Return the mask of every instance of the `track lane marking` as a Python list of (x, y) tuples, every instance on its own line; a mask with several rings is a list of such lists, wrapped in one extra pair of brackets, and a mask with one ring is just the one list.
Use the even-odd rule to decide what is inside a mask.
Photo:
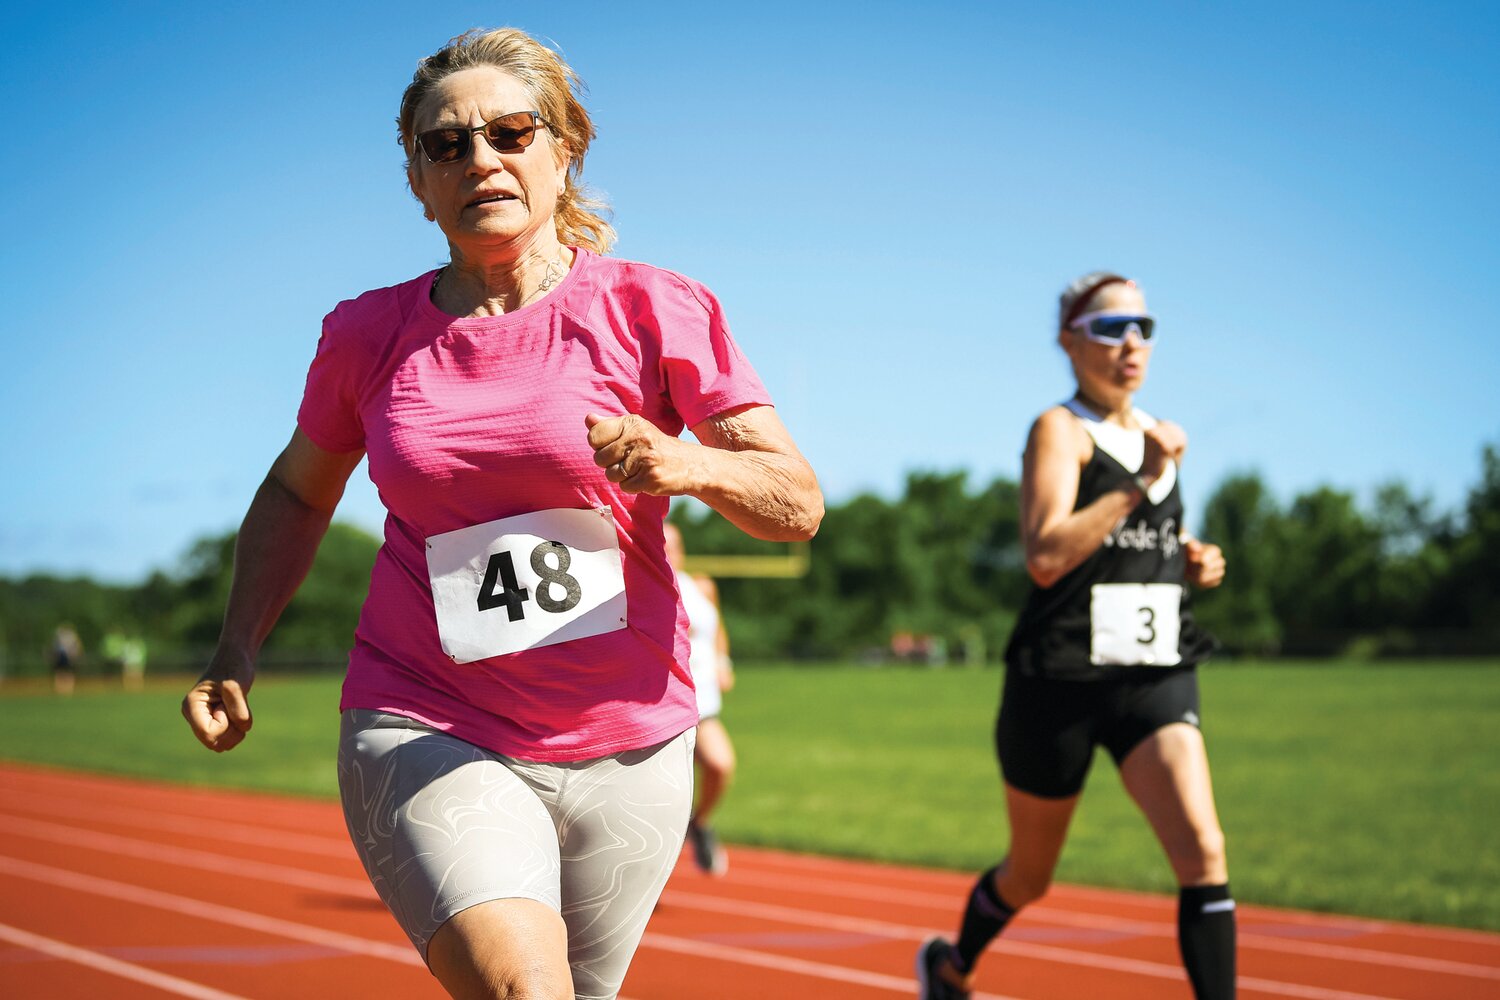
[(86, 830), (65, 825), (0, 815), (0, 830), (31, 838), (173, 865), (211, 871), (221, 875), (239, 876), (291, 885), (301, 888), (374, 899), (375, 893), (368, 881), (325, 875), (290, 866), (251, 861), (228, 855), (186, 848), (169, 847), (155, 842)]
[(134, 963), (124, 961), (84, 948), (32, 933), (0, 922), (0, 939), (21, 947), (69, 962), (195, 1000), (248, 1000), (246, 998), (151, 969)]
[[(945, 931), (865, 918), (820, 914), (774, 904), (740, 902), (670, 890), (663, 894), (663, 904), (713, 912), (752, 916), (765, 920), (874, 935), (919, 942), (928, 936)], [(1187, 978), (1179, 966), (1054, 946), (1007, 941), (1002, 936), (990, 944), (989, 950), (1027, 959), (1073, 964), (1182, 982)], [(1310, 1000), (1388, 1000), (1392, 998), (1243, 976), (1237, 980), (1241, 988)]]
[(426, 967), (411, 945), (381, 942), (229, 906), (24, 860), (0, 854), (0, 873), (89, 894), (154, 908), (298, 941), (332, 948), (348, 953), (383, 959), (421, 968)]
[[(12, 814), (33, 819), (37, 816), (109, 823), (121, 826), (201, 836), (204, 828), (202, 817), (190, 818), (126, 806), (110, 806), (102, 810), (98, 803), (52, 797), (49, 802), (30, 797), (22, 803), (8, 801), (4, 808)], [(254, 828), (247, 824), (242, 826), (219, 825), (214, 828), (214, 836), (220, 840), (311, 854), (322, 857), (335, 857), (353, 861), (355, 855), (348, 839)]]
[[(156, 780), (28, 767), (17, 762), (0, 763), (0, 790), (13, 781), (20, 784), (41, 785), (53, 796), (58, 786), (78, 789), (96, 801), (100, 792), (137, 803), (141, 793), (179, 799), (202, 795), (235, 797), (239, 790), (176, 785)], [(1500, 935), (1483, 931), (1425, 925), (1338, 914), (1325, 915), (1295, 910), (1270, 910), (1277, 920), (1314, 926), (1356, 929), (1363, 933), (1455, 942), (1500, 949)], [(859, 859), (844, 859), (742, 846), (737, 851), (753, 866), (816, 871), (836, 876), (851, 869), (904, 881), (924, 881), (957, 873), (915, 871)], [(1138, 890), (1107, 889), (1069, 884), (1053, 890), (1061, 897), (1097, 900), (1108, 906), (1132, 905), (1150, 909), (1171, 908), (1172, 900)], [(267, 798), (279, 807), (322, 812), (322, 802)], [(181, 806), (182, 811), (169, 810), (184, 819), (201, 820), (201, 814)], [(265, 824), (259, 828), (275, 834), (288, 834), (286, 827)], [(342, 838), (325, 838), (330, 845), (348, 845)], [(744, 873), (744, 863), (737, 867), (737, 874)]]
[[(244, 862), (229, 856), (206, 852), (164, 848), (157, 844), (109, 834), (99, 834), (41, 821), (21, 820), (0, 815), (0, 829), (48, 840), (66, 842), (106, 852), (118, 853), (171, 865), (211, 870), (302, 887), (316, 887), (326, 891), (331, 883), (345, 888), (335, 890), (373, 898), (374, 891), (366, 882), (323, 876), (286, 866)], [(1081, 965), (1180, 981), (1185, 977), (1180, 967), (1053, 946), (1007, 941), (1002, 937), (992, 944), (990, 949), (1029, 958)], [(770, 919), (792, 924), (821, 927), (861, 920), (770, 904), (755, 904), (687, 894), (686, 906), (723, 912), (726, 908), (743, 910), (752, 906)], [(1242, 985), (1273, 994), (1319, 1000), (1395, 1000), (1363, 994), (1241, 977)], [(934, 930), (870, 920), (868, 926), (886, 925), (885, 936), (920, 940)]]
[[(642, 945), (676, 953), (778, 970), (801, 975), (866, 986), (911, 996), (919, 986), (915, 979), (873, 972), (720, 944), (670, 936), (648, 931), (643, 937)], [(1021, 1000), (1018, 998), (997, 994), (973, 992), (974, 1000)]]
[[(1242, 980), (1242, 984), (1249, 988), (1261, 989), (1269, 987), (1272, 991), (1294, 996), (1356, 998), (1363, 995), (1326, 990), (1316, 987), (1302, 987), (1266, 980)], [(1284, 916), (1305, 918), (1303, 922), (1333, 926), (1353, 924), (1374, 933), (1403, 933), (1405, 926), (1392, 927), (1364, 920), (1325, 920), (1313, 915), (1290, 911)], [(1022, 955), (1030, 953), (1035, 957), (1046, 951), (1056, 952), (1065, 957), (1058, 961), (1078, 961), (1080, 956), (1092, 956), (1092, 953), (1041, 945), (1029, 945), (1011, 942), (1006, 949)], [(299, 880), (311, 877), (319, 879), (319, 888), (329, 888), (319, 877), (300, 869), (270, 865), (261, 867), (256, 876), (273, 881), (286, 881), (286, 876)], [(143, 842), (101, 834), (83, 834), (95, 838), (92, 845), (103, 850), (118, 849), (128, 844), (141, 846)], [(237, 859), (201, 852), (190, 852), (196, 856), (194, 867), (212, 866), (213, 870), (222, 872), (224, 867), (220, 862), (230, 860), (237, 866), (245, 864)], [(1429, 960), (1414, 956), (1398, 956), (1399, 960), (1412, 959), (1419, 963), (1444, 963), (1445, 968), (1432, 967), (1430, 971), (1456, 971), (1450, 966), (1455, 965), (1481, 969), (1485, 977), (1492, 977), (1492, 970), (1460, 963), (1447, 963), (1443, 960)], [(841, 863), (831, 859), (809, 857), (799, 867), (827, 871), (836, 871)], [(153, 859), (174, 863), (183, 863), (183, 852), (173, 850), (170, 857), (161, 857), (159, 845), (148, 844), (144, 847), (152, 849)], [(1473, 937), (1489, 945), (1491, 938), (1481, 933), (1460, 931), (1453, 934), (1432, 935), (1465, 940)], [(1277, 941), (1269, 939), (1277, 944), (1291, 944), (1291, 949), (1303, 953), (1313, 953), (1308, 949), (1324, 949), (1336, 946)], [(371, 894), (368, 885), (361, 881), (342, 879), (335, 891), (348, 891), (357, 886), (366, 895)], [(1105, 900), (1112, 898), (1112, 892), (1083, 890), (1077, 895), (1092, 895)], [(1362, 949), (1340, 947), (1340, 950), (1353, 953), (1351, 960), (1361, 961), (1366, 959)], [(1159, 904), (1164, 902), (1142, 894), (1142, 902)], [(110, 847), (101, 846), (102, 842), (98, 838), (107, 838), (114, 843)], [(826, 916), (816, 914), (818, 925), (826, 923)], [(1089, 920), (1088, 915), (1072, 914), (1071, 918)], [(327, 837), (326, 843), (343, 843)], [(61, 827), (75, 834), (79, 831)], [(274, 828), (262, 828), (271, 833)], [(1171, 969), (1176, 974), (1175, 967), (1161, 967)], [(126, 848), (125, 853), (136, 853)], [(738, 871), (743, 874), (743, 864)], [(745, 852), (753, 855), (753, 849)], [(1091, 960), (1082, 964), (1094, 964)], [(799, 911), (810, 914), (814, 911)], [(41, 824), (44, 828), (52, 824)], [(273, 830), (278, 834), (285, 831)]]
[[(1238, 935), (1239, 946), (1259, 950), (1500, 981), (1500, 969), (1456, 960), (1425, 957), (1352, 946), (1282, 939), (1248, 930), (1242, 922)], [(959, 914), (963, 903), (962, 898), (904, 890), (881, 893), (878, 888), (826, 880), (770, 875), (747, 875), (736, 869), (731, 884), (744, 884), (842, 898), (903, 903), (916, 907), (941, 909), (951, 914)], [(1176, 927), (1168, 924), (1064, 910), (1043, 905), (1028, 906), (1024, 911), (1027, 920), (1066, 926), (1115, 931), (1145, 936), (1177, 939)], [(1389, 933), (1382, 929), (1367, 929), (1367, 933)]]
[[(390, 944), (232, 907), (0, 855), (0, 873), (116, 900), (165, 910), (340, 951), (349, 954), (376, 958), (426, 970), (425, 963), (409, 944)], [(618, 1000), (628, 1000), (623, 994)]]

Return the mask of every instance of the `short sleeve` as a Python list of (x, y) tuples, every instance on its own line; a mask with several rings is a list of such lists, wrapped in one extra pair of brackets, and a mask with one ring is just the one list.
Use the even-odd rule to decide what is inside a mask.
[(661, 343), (660, 368), (662, 384), (673, 408), (689, 428), (726, 410), (753, 405), (770, 405), (770, 397), (751, 364), (732, 337), (718, 300), (704, 287), (683, 278), (683, 294), (669, 296), (664, 308), (658, 308)]
[(342, 306), (325, 317), (316, 353), (308, 372), (302, 401), (298, 414), (298, 427), (319, 447), (331, 452), (350, 452), (365, 448), (365, 433), (359, 406), (363, 387), (369, 375), (369, 353), (357, 330), (343, 321)]

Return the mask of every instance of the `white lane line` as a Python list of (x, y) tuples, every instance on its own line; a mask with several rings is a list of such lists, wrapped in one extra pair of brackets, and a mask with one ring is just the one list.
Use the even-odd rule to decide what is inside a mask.
[(102, 972), (157, 988), (166, 992), (199, 1000), (247, 1000), (245, 998), (147, 968), (143, 966), (119, 960), (97, 952), (31, 933), (0, 922), (0, 940), (65, 961), (85, 966)]
[(252, 861), (228, 855), (177, 847), (169, 847), (153, 842), (85, 830), (65, 825), (0, 815), (0, 830), (32, 838), (173, 865), (209, 870), (224, 876), (238, 876), (296, 886), (301, 888), (374, 899), (374, 891), (367, 880), (324, 875), (295, 867)]
[[(0, 762), (0, 791), (13, 790), (21, 794), (55, 796), (59, 787), (72, 789), (97, 802), (103, 795), (141, 805), (141, 793), (172, 798), (198, 793), (235, 796), (236, 790), (144, 781), (139, 787), (129, 779), (113, 780), (108, 776), (85, 778), (72, 774), (8, 766)], [(749, 868), (758, 866), (816, 872), (840, 878), (854, 871), (905, 881), (929, 882), (934, 879), (953, 879), (956, 873), (936, 869), (929, 872), (916, 871), (865, 860), (837, 858), (745, 846), (739, 849), (744, 862), (736, 866), (737, 874), (746, 874)], [(1258, 908), (1277, 921), (1434, 940), (1451, 941), (1500, 949), (1500, 933), (1388, 921), (1337, 914), (1317, 914), (1304, 911)], [(1055, 887), (1059, 897), (1096, 900), (1107, 906), (1132, 905), (1147, 909), (1172, 909), (1176, 904), (1171, 899), (1138, 890), (1119, 890), (1069, 884)], [(201, 823), (201, 814), (153, 803), (150, 808)], [(274, 836), (290, 833), (286, 827), (264, 823), (259, 828)], [(870, 897), (893, 901), (898, 897), (872, 886)], [(918, 899), (938, 895), (914, 891), (910, 900), (915, 905), (935, 905)], [(327, 843), (347, 851), (347, 841), (342, 838), (324, 838)], [(275, 806), (286, 807), (286, 800), (267, 798)], [(257, 825), (239, 818), (239, 826)], [(953, 906), (953, 898), (944, 896), (945, 905)], [(309, 808), (320, 804), (309, 801)]]
[[(394, 945), (222, 905), (0, 855), (0, 873), (125, 902), (146, 906), (342, 951), (350, 954), (376, 958), (424, 969), (425, 965), (415, 949), (406, 944)], [(622, 995), (618, 1000), (629, 1000)]]
[[(206, 829), (203, 817), (189, 818), (163, 814), (150, 810), (72, 800), (54, 796), (44, 799), (30, 796), (23, 801), (9, 800), (5, 809), (14, 815), (33, 818), (37, 815), (169, 832), (201, 837)], [(216, 824), (211, 828), (217, 840), (352, 860), (355, 853), (348, 840), (321, 836), (278, 831), (237, 824)]]
[(8, 772), (0, 764), (0, 791), (22, 795), (44, 795), (71, 794), (92, 802), (117, 802), (141, 808), (159, 809), (189, 819), (201, 816), (205, 805), (212, 811), (238, 806), (240, 815), (253, 815), (260, 826), (281, 832), (296, 832), (307, 828), (309, 815), (328, 814), (337, 822), (339, 805), (326, 799), (299, 799), (277, 794), (209, 785), (197, 785), (99, 775), (82, 778), (80, 772), (48, 774), (45, 780), (26, 780), (15, 772)]
[[(237, 874), (279, 883), (373, 897), (373, 889), (365, 882), (318, 875), (291, 867), (250, 862), (208, 852), (164, 848), (154, 843), (106, 834), (96, 834), (61, 825), (0, 816), (0, 829), (57, 842), (67, 842), (97, 850), (139, 857), (163, 863), (210, 870), (222, 874)], [(1081, 950), (1010, 941), (1000, 938), (991, 948), (1035, 959), (1090, 965), (1115, 971), (1176, 979), (1184, 978), (1180, 967), (1109, 956)], [(766, 918), (796, 925), (831, 926), (835, 920), (844, 923), (852, 919), (770, 904), (750, 904), (688, 894), (682, 905), (725, 912), (751, 906)], [(1256, 988), (1281, 995), (1312, 998), (1316, 1000), (1382, 1000), (1358, 994), (1323, 991), (1258, 979)], [(933, 931), (929, 929), (906, 927), (906, 937), (919, 940)], [(902, 936), (886, 929), (887, 936)]]
[[(856, 859), (842, 859), (744, 846), (734, 881), (766, 885), (787, 885), (788, 869), (846, 878), (842, 883), (795, 877), (797, 887), (845, 887), (827, 894), (946, 909), (967, 889), (964, 877), (956, 896), (922, 891), (887, 889), (865, 884), (866, 875), (930, 884), (935, 880), (954, 880), (954, 873), (938, 870), (923, 872)], [(1376, 934), (1387, 934), (1500, 948), (1500, 934), (1347, 916), (1261, 908), (1260, 919)], [(1364, 949), (1294, 941), (1256, 934), (1241, 926), (1241, 945), (1319, 957), (1307, 948), (1339, 948), (1325, 957), (1490, 979), (1500, 977), (1500, 971), (1459, 961), (1456, 968), (1443, 965), (1445, 960), (1395, 953), (1370, 952), (1356, 955)], [(57, 797), (58, 785), (88, 794), (90, 802), (98, 803), (101, 792), (139, 805), (139, 793), (134, 787), (103, 780), (91, 781), (71, 775), (9, 770), (0, 764), (0, 791), (9, 786), (30, 796)], [(1067, 885), (1056, 888), (1059, 897), (1095, 900), (1108, 906), (1131, 905), (1150, 910), (1171, 910), (1173, 900), (1146, 892)], [(348, 857), (349, 843), (343, 838), (297, 835), (280, 826), (258, 826), (272, 845), (322, 855)], [(1139, 921), (1101, 916), (1101, 923), (1088, 922), (1084, 915), (1043, 905), (1030, 908), (1027, 916), (1052, 922), (1174, 936), (1175, 928), (1167, 924), (1148, 932)], [(169, 813), (195, 828), (201, 826), (201, 815), (153, 806), (159, 813)], [(254, 844), (268, 843), (248, 828), (245, 833), (227, 833), (226, 838)], [(148, 785), (143, 791), (170, 797), (179, 794), (171, 785)], [(232, 791), (181, 786), (181, 793), (236, 794)], [(750, 869), (763, 866), (771, 872), (753, 875)], [(274, 843), (281, 837), (293, 838), (284, 845)], [(241, 829), (256, 826), (240, 820)]]
[[(207, 852), (165, 848), (155, 843), (80, 830), (57, 824), (0, 816), (0, 828), (49, 840), (56, 839), (99, 850), (115, 852), (161, 862), (224, 872), (227, 860), (238, 873), (263, 880), (370, 897), (372, 891), (365, 881), (324, 876), (293, 867), (250, 862)], [(1252, 944), (1304, 954), (1366, 962), (1373, 961), (1363, 949), (1337, 948), (1342, 954), (1332, 953), (1333, 946), (1255, 937)], [(1481, 978), (1500, 978), (1484, 967), (1413, 956), (1396, 956), (1395, 961), (1375, 962), (1462, 975), (1477, 975)], [(1090, 965), (1101, 957), (1092, 952), (1002, 940), (996, 949), (1039, 958), (1050, 952), (1066, 956), (1089, 956), (1088, 960), (1074, 959)], [(763, 879), (756, 880), (806, 890), (810, 882), (828, 895), (839, 895), (848, 890), (847, 884), (799, 879), (789, 885), (785, 880)], [(829, 915), (776, 906), (777, 916), (767, 918), (806, 923), (807, 919), (793, 920), (791, 914), (808, 914), (818, 926), (828, 923)], [(1294, 987), (1313, 993), (1293, 992), (1284, 995), (1355, 998), (1361, 995), (1320, 992), (1314, 987)], [(1119, 923), (1100, 917), (1097, 924), (1085, 915), (1074, 915), (1082, 922), (1119, 929)], [(1146, 967), (1169, 971), (1175, 979), (1181, 973), (1174, 967), (1147, 963), (1137, 971), (1148, 975), (1161, 973), (1140, 971)], [(1281, 991), (1294, 988), (1292, 984), (1278, 984), (1265, 979), (1257, 988)], [(711, 908), (704, 902), (715, 897), (697, 897), (696, 908)], [(741, 909), (748, 904), (736, 903), (731, 906)], [(921, 929), (921, 935), (931, 933), (930, 929)], [(900, 893), (915, 896), (928, 894)]]
[[(916, 980), (795, 958), (772, 953), (765, 953), (718, 944), (663, 935), (648, 931), (641, 940), (643, 946), (676, 953), (772, 969), (800, 975), (865, 986), (911, 996), (918, 987)], [(971, 994), (978, 1000), (1020, 1000), (1014, 997), (978, 992)]]
[[(1298, 910), (1286, 910), (1255, 904), (1244, 904), (1255, 911), (1255, 919), (1377, 934), (1387, 934), (1500, 948), (1500, 934), (1485, 931), (1425, 925), (1340, 914), (1327, 914)], [(802, 874), (791, 876), (777, 869), (778, 865), (838, 877), (849, 875), (848, 867), (860, 868), (861, 883), (865, 872), (906, 882), (918, 873), (894, 869), (887, 874), (880, 865), (849, 859), (827, 858), (816, 855), (793, 855), (749, 847), (738, 849), (734, 874), (739, 877), (764, 864), (763, 873), (771, 877), (793, 878), (798, 886), (808, 881)], [(1143, 891), (1092, 887), (1070, 883), (1056, 886), (1054, 892), (1061, 898), (1096, 901), (1107, 906), (1128, 905), (1174, 915), (1176, 903), (1174, 899)], [(952, 879), (952, 872), (936, 870), (917, 877), (935, 881)], [(966, 894), (973, 881), (971, 877), (964, 881), (954, 897), (947, 897), (950, 903)], [(910, 900), (916, 905), (928, 905), (918, 901), (932, 893), (911, 892)], [(882, 890), (878, 886), (868, 886), (860, 895), (872, 898)], [(896, 889), (889, 899), (906, 898), (907, 890)]]
[[(1500, 968), (1459, 961), (1320, 942), (1290, 940), (1253, 932), (1242, 923), (1238, 937), (1240, 947), (1327, 959), (1500, 981)], [(901, 890), (882, 890), (878, 887), (817, 879), (749, 873), (737, 868), (727, 881), (729, 886), (744, 884), (833, 897), (886, 902), (945, 911), (957, 919), (963, 903), (962, 897)], [(1026, 908), (1027, 921), (1176, 939), (1175, 925), (1064, 910), (1042, 904)], [(1355, 924), (1364, 933), (1387, 932), (1382, 924)], [(1313, 926), (1346, 926), (1350, 924), (1311, 922)]]
[(413, 947), (371, 940), (202, 900), (0, 855), (0, 873), (75, 891), (221, 923), (284, 938), (418, 967), (425, 967)]
[[(940, 930), (871, 919), (815, 913), (773, 904), (737, 902), (716, 897), (668, 890), (661, 899), (664, 905), (751, 917), (770, 921), (902, 939), (918, 942)], [(1002, 936), (990, 945), (990, 950), (1026, 959), (1090, 966), (1105, 970), (1179, 981), (1186, 980), (1182, 968), (1173, 965), (1027, 942), (1008, 941)], [(1238, 981), (1242, 988), (1310, 1000), (1387, 1000), (1391, 998), (1241, 976)]]

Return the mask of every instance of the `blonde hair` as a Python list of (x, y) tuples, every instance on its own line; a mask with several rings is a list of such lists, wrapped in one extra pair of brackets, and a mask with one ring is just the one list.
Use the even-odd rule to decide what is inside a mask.
[(416, 158), (415, 137), (416, 115), (422, 103), (446, 76), (472, 67), (493, 66), (517, 78), (531, 94), (557, 145), (570, 157), (563, 188), (557, 200), (554, 217), (558, 238), (563, 244), (587, 247), (605, 254), (616, 240), (615, 230), (604, 217), (609, 205), (583, 187), (581, 179), (585, 155), (596, 132), (589, 116), (579, 98), (584, 84), (558, 53), (517, 28), (473, 29), (455, 38), (437, 52), (421, 60), (402, 97), (398, 119), (398, 139), (406, 154), (408, 171)]

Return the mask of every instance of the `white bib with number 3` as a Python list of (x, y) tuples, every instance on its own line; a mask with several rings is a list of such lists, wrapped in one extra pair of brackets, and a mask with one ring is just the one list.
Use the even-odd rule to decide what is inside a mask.
[(1173, 666), (1180, 662), (1179, 647), (1181, 584), (1112, 583), (1094, 585), (1091, 589), (1091, 662), (1096, 665), (1128, 665)]
[(615, 522), (609, 506), (595, 509), (555, 509), (517, 515), (427, 537), (426, 553), (440, 639), (444, 652), (459, 664), (616, 631), (627, 627), (627, 609), (622, 560)]

